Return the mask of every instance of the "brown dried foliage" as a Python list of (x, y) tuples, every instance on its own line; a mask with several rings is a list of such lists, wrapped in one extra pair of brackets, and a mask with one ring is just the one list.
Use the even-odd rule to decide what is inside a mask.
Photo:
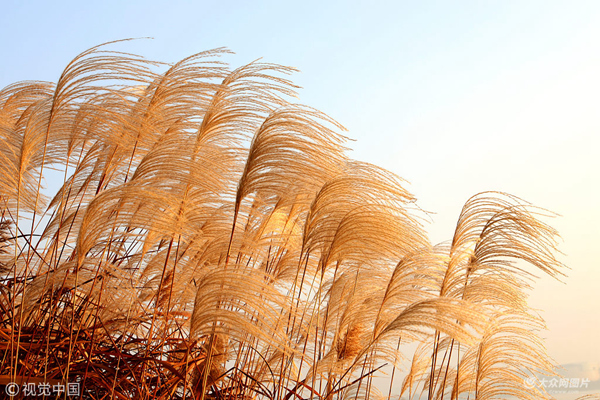
[[(296, 88), (285, 76), (294, 69), (256, 61), (232, 71), (218, 59), (226, 49), (203, 52), (166, 67), (134, 55), (109, 51), (104, 44), (80, 54), (67, 67), (57, 83), (20, 82), (0, 91), (0, 310), (0, 374), (4, 380), (80, 382), (84, 398), (300, 399), (308, 396), (326, 399), (377, 396), (376, 374), (402, 369), (406, 344), (421, 343), (403, 387), (407, 394), (424, 393), (430, 399), (455, 399), (468, 394), (477, 399), (499, 398), (509, 393), (523, 399), (544, 397), (521, 384), (526, 375), (553, 369), (535, 332), (543, 323), (528, 310), (524, 291), (535, 269), (556, 276), (563, 268), (555, 258), (555, 232), (538, 218), (540, 211), (514, 196), (485, 192), (467, 201), (450, 244), (430, 246), (420, 222), (422, 215), (400, 179), (388, 171), (347, 158), (342, 126), (318, 111), (288, 102)], [(55, 194), (44, 189), (44, 179), (63, 182)]]

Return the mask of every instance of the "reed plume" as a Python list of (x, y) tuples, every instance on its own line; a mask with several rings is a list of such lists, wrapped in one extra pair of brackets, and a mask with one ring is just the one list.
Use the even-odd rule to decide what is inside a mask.
[[(550, 373), (553, 367), (535, 332), (544, 325), (527, 307), (526, 291), (536, 271), (559, 277), (564, 269), (556, 257), (555, 231), (540, 220), (544, 212), (513, 196), (490, 192), (473, 197), (465, 205), (451, 243), (432, 246), (423, 230), (423, 214), (399, 177), (376, 166), (348, 158), (343, 126), (319, 111), (290, 102), (297, 88), (287, 77), (295, 69), (257, 61), (231, 71), (220, 59), (226, 48), (202, 52), (171, 65), (109, 50), (111, 43), (89, 49), (69, 63), (57, 83), (23, 81), (0, 91), (0, 304), (0, 382), (79, 382), (82, 398), (229, 399), (349, 399), (398, 396), (393, 380), (406, 365), (406, 346), (420, 345), (401, 391), (424, 394), (428, 399), (497, 398), (510, 394), (525, 399), (546, 396), (521, 384), (530, 373)], [(385, 372), (392, 374), (388, 390), (374, 379)], [(51, 194), (44, 185), (61, 180), (60, 189)]]

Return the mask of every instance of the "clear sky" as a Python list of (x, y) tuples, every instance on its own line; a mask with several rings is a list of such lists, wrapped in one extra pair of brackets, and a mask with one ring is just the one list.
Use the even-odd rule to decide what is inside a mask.
[(434, 242), (450, 239), (462, 205), (471, 195), (484, 190), (506, 191), (563, 215), (550, 223), (561, 231), (563, 260), (571, 269), (565, 285), (544, 278), (533, 291), (530, 304), (542, 310), (548, 324), (547, 343), (550, 354), (560, 363), (600, 362), (600, 258), (597, 253), (600, 242), (600, 7), (599, 1), (466, 1), (312, 2), (257, 1), (167, 2), (145, 1), (59, 2), (3, 0), (0, 10), (0, 88), (16, 81), (31, 79), (57, 81), (63, 67), (79, 52), (106, 41), (134, 37), (151, 37), (155, 39), (130, 42), (123, 49), (157, 60), (173, 62), (200, 51), (225, 45), (238, 54), (227, 59), (234, 67), (263, 56), (265, 61), (294, 66), (303, 71), (293, 79), (303, 87), (299, 101), (326, 112), (349, 128), (354, 157), (386, 167), (411, 182), (409, 188), (418, 198), (422, 208), (436, 213), (428, 229)]

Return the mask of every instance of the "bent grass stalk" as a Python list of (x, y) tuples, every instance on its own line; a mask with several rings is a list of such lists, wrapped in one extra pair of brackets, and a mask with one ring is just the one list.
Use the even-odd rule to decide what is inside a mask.
[[(420, 393), (429, 399), (496, 398), (505, 392), (524, 399), (550, 398), (543, 391), (523, 385), (523, 378), (534, 373), (552, 374), (553, 367), (536, 335), (543, 325), (526, 307), (526, 291), (536, 270), (560, 278), (564, 267), (555, 257), (557, 233), (541, 220), (551, 215), (516, 197), (496, 192), (480, 193), (466, 202), (450, 245), (431, 246), (421, 223), (423, 215), (397, 176), (378, 167), (349, 159), (342, 126), (321, 112), (289, 101), (297, 87), (286, 77), (295, 69), (256, 61), (232, 71), (219, 59), (229, 52), (222, 48), (193, 55), (160, 72), (164, 65), (135, 55), (109, 50), (111, 43), (89, 49), (70, 62), (56, 84), (32, 81), (13, 84), (0, 91), (0, 310), (0, 377), (3, 382), (80, 382), (83, 398), (204, 399), (350, 399), (395, 398), (394, 377), (408, 372), (403, 387), (411, 395)], [(407, 348), (416, 344), (432, 351), (429, 360), (402, 371)], [(62, 188), (49, 194), (42, 185), (49, 169), (62, 171)], [(375, 377), (392, 372), (385, 397)]]

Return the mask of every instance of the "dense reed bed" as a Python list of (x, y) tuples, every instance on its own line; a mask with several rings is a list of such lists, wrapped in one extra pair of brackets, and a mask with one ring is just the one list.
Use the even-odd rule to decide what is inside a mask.
[[(4, 382), (78, 382), (85, 399), (364, 399), (399, 398), (454, 399), (547, 398), (546, 394), (523, 383), (530, 375), (551, 373), (553, 367), (537, 334), (544, 322), (527, 307), (526, 290), (536, 274), (562, 275), (563, 266), (556, 260), (555, 231), (542, 220), (545, 212), (516, 197), (501, 193), (481, 193), (467, 200), (449, 242), (432, 246), (423, 228), (424, 215), (399, 177), (376, 166), (349, 159), (342, 126), (317, 110), (291, 102), (296, 87), (287, 77), (294, 69), (257, 61), (233, 70), (220, 61), (224, 48), (200, 53), (172, 65), (150, 62), (139, 56), (111, 51), (105, 44), (82, 53), (67, 66), (57, 83), (31, 81), (12, 84), (0, 91), (0, 317), (0, 376)], [(45, 188), (58, 180), (62, 183), (55, 193)]]

